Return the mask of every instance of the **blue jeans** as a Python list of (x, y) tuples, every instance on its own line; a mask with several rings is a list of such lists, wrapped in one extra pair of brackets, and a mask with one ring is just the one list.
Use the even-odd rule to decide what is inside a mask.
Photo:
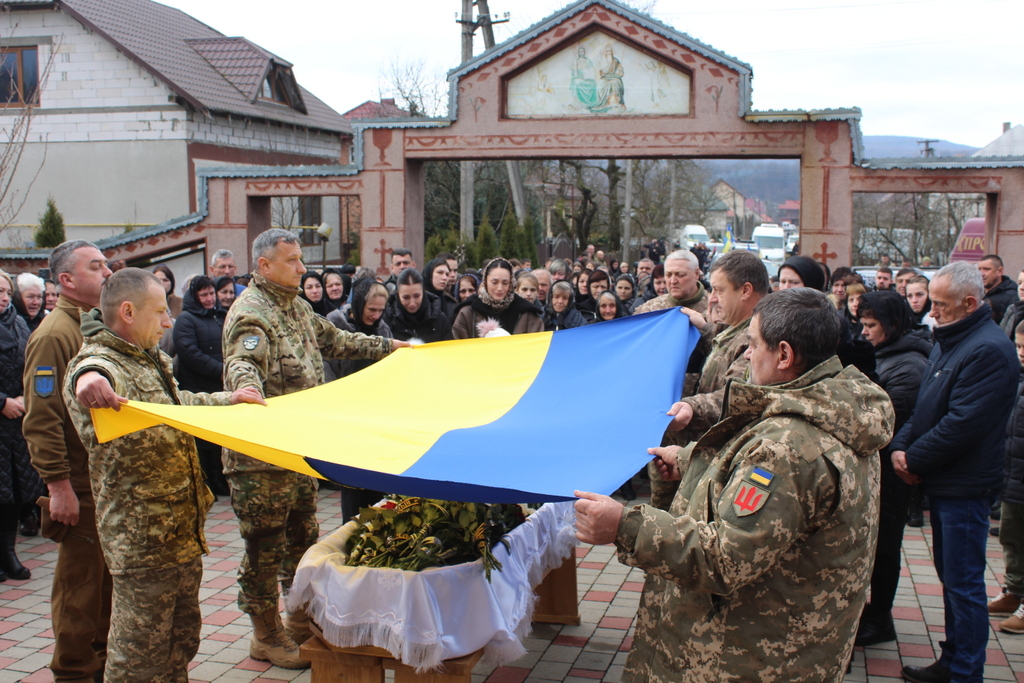
[(990, 628), (984, 577), (989, 513), (996, 496), (964, 498), (930, 496), (934, 547), (934, 563), (943, 588), (943, 594), (946, 640), (940, 643), (942, 652), (939, 662), (951, 672), (953, 681), (957, 683), (982, 683), (986, 648)]

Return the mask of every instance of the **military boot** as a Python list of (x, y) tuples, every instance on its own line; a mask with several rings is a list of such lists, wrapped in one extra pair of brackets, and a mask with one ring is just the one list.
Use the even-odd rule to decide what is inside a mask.
[(297, 645), (288, 637), (284, 630), (279, 613), (276, 608), (262, 613), (250, 615), (254, 628), (254, 632), (250, 645), (250, 657), (255, 660), (262, 661), (267, 661), (276, 666), (288, 669), (303, 669), (311, 667), (311, 662), (302, 658)]
[(310, 619), (307, 613), (303, 608), (293, 612), (288, 612), (284, 620), (284, 629), (292, 641), (298, 645), (302, 645), (313, 635), (310, 626)]

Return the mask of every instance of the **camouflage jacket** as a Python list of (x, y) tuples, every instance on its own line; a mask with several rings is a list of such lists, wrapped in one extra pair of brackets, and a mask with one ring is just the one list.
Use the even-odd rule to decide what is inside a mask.
[[(728, 328), (716, 336), (711, 343), (711, 350), (706, 359), (694, 394), (682, 399), (693, 408), (694, 414), (687, 428), (676, 432), (667, 431), (662, 445), (675, 445), (684, 446), (699, 439), (721, 416), (723, 399), (727, 382), (732, 379), (745, 379), (750, 362), (743, 356), (750, 342), (747, 334), (750, 318), (743, 322)], [(651, 472), (652, 506), (667, 510), (679, 485), (679, 481), (664, 481), (655, 467), (649, 467)]]
[[(390, 339), (342, 331), (322, 317), (314, 313), (310, 304), (298, 296), (299, 290), (283, 287), (257, 274), (232, 305), (225, 320), (223, 343), (225, 389), (231, 391), (248, 386), (256, 387), (268, 398), (297, 392), (324, 384), (323, 358), (364, 358), (379, 359), (389, 354), (393, 347)], [(225, 450), (226, 472), (255, 471), (281, 471), (279, 468), (234, 451)]]
[(734, 380), (727, 386), (723, 418), (696, 443), (669, 513), (646, 505), (625, 509), (616, 540), (620, 562), (644, 568), (648, 576), (642, 597), (634, 641), (623, 680), (632, 683), (731, 681), (841, 681), (850, 655), (873, 564), (879, 509), (879, 450), (890, 441), (895, 416), (887, 395), (854, 367), (845, 368), (835, 356), (790, 383), (761, 387)]
[(143, 568), (163, 568), (186, 562), (208, 552), (204, 532), (205, 517), (214, 499), (204, 481), (193, 437), (174, 428), (162, 425), (141, 430), (102, 444), (97, 441), (90, 410), (76, 401), (74, 389), (78, 376), (93, 370), (104, 375), (118, 395), (134, 400), (154, 403), (192, 405), (228, 405), (230, 393), (196, 394), (176, 388), (170, 358), (155, 347), (146, 351), (120, 338), (102, 323), (99, 310), (82, 314), (83, 347), (69, 365), (63, 391), (65, 405), (89, 455), (89, 471), (101, 546), (111, 574), (119, 575)]

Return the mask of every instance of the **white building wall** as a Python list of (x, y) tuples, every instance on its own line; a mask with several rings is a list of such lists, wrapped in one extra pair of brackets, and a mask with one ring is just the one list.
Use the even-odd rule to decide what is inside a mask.
[(218, 115), (210, 119), (199, 114), (192, 114), (192, 120), (188, 123), (191, 141), (231, 147), (254, 149), (262, 151), (298, 154), (326, 157), (337, 163), (342, 155), (341, 137), (321, 132), (304, 130), (258, 121), (247, 121), (241, 118)]

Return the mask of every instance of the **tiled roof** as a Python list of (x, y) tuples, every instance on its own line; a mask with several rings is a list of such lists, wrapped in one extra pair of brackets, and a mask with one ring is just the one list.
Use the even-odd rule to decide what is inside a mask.
[(974, 157), (1024, 156), (1024, 125), (1017, 124), (1005, 132), (995, 140), (973, 154)]
[(367, 101), (348, 111), (342, 115), (348, 120), (371, 119), (404, 118), (409, 117), (409, 113), (397, 106), (393, 98), (385, 98), (378, 102), (372, 101)]
[[(242, 38), (230, 38), (181, 11), (149, 0), (56, 0), (56, 5), (87, 27), (107, 39), (127, 56), (151, 73), (199, 111), (224, 113), (343, 133), (351, 133), (351, 127), (343, 117), (305, 89), (299, 88), (307, 113), (279, 104), (255, 98), (272, 62), (287, 68), (290, 64)], [(16, 0), (15, 4), (24, 5), (39, 4)]]
[(779, 205), (777, 209), (784, 210), (800, 210), (800, 202), (795, 200), (787, 200)]

